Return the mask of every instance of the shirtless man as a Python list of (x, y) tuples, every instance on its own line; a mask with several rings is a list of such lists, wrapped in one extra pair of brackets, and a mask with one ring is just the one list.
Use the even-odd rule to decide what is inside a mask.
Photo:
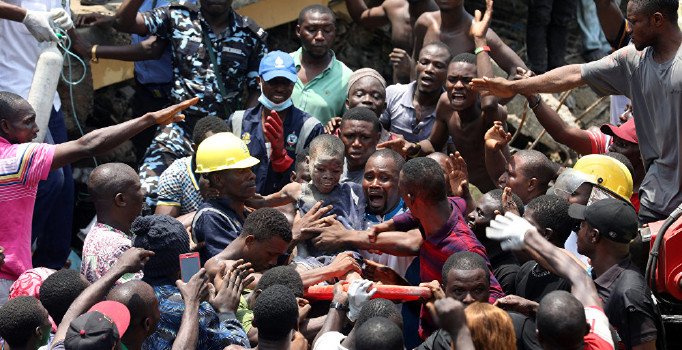
[[(488, 53), (484, 50), (476, 56), (468, 53), (460, 54), (450, 62), (446, 82), (446, 93), (442, 94), (436, 108), (436, 119), (430, 136), (425, 140), (415, 143), (408, 142), (401, 138), (379, 144), (378, 148), (386, 147), (391, 148), (405, 156), (412, 157), (429, 154), (443, 149), (450, 135), (456, 147), (468, 165), (469, 173), (469, 181), (479, 188), (484, 193), (495, 188), (495, 184), (488, 175), (485, 167), (484, 136), (488, 128), (493, 125), (494, 121), (506, 121), (506, 111), (498, 105), (498, 100), (491, 96), (481, 97), (467, 87), (469, 81), (477, 76), (493, 76), (492, 65)], [(486, 35), (492, 15), (492, 0), (488, 0), (488, 9), (482, 19), (479, 11), (476, 12), (476, 18), (471, 22), (469, 34), (473, 37), (476, 47), (482, 47), (487, 45)]]
[(439, 10), (433, 0), (385, 0), (379, 6), (368, 8), (364, 0), (346, 0), (346, 5), (349, 13), (353, 20), (369, 30), (391, 24), (391, 41), (394, 47), (393, 51), (389, 56), (394, 69), (394, 82), (409, 83), (412, 64), (411, 56), (414, 43), (413, 27), (418, 18), (425, 13)]
[[(435, 41), (441, 41), (449, 47), (453, 56), (466, 52), (473, 52), (477, 48), (482, 46), (476, 44), (468, 29), (472, 26), (473, 17), (464, 8), (464, 0), (439, 0), (437, 3), (440, 11), (423, 13), (418, 19), (414, 26), (414, 47), (412, 51), (413, 57), (418, 54), (423, 46)], [(489, 30), (485, 36), (490, 49), (490, 55), (500, 67), (511, 75), (515, 74), (517, 67), (527, 68), (521, 58), (510, 48), (504, 43), (494, 31)], [(493, 0), (486, 0), (486, 13), (492, 13)]]

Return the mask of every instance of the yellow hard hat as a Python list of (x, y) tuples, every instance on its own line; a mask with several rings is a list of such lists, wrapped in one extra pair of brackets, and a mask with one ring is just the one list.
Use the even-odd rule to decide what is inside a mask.
[(196, 173), (208, 173), (223, 170), (249, 168), (259, 163), (259, 160), (251, 156), (246, 145), (241, 139), (229, 132), (221, 132), (213, 135), (205, 139), (199, 146), (196, 153)]
[(588, 182), (601, 187), (609, 191), (623, 199), (629, 202), (633, 192), (633, 181), (631, 173), (625, 165), (614, 158), (601, 154), (594, 154), (584, 156), (578, 160), (573, 168), (575, 170), (592, 176), (593, 180)]

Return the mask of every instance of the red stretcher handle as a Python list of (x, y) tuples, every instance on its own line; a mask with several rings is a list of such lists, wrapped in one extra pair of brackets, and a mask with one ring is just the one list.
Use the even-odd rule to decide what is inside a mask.
[[(372, 298), (382, 298), (394, 301), (399, 301), (403, 302), (430, 299), (432, 295), (431, 290), (425, 287), (404, 286), (396, 285), (386, 285), (376, 284), (371, 287), (377, 289), (377, 291)], [(327, 286), (310, 286), (305, 293), (304, 298), (311, 300), (333, 300), (333, 285), (329, 285)], [(343, 286), (345, 291), (348, 291), (349, 284), (344, 284)]]

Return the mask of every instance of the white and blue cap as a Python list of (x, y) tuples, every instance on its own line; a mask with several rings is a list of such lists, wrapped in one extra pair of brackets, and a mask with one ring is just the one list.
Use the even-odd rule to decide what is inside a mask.
[(277, 77), (283, 77), (295, 83), (298, 79), (296, 70), (293, 58), (287, 53), (280, 51), (273, 51), (269, 53), (261, 60), (259, 68), (259, 75), (263, 80), (268, 81)]

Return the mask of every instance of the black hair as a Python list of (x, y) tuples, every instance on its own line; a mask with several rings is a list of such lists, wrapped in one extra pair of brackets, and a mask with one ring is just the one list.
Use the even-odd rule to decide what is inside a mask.
[(264, 272), (257, 284), (257, 289), (264, 290), (273, 285), (282, 285), (288, 287), (296, 297), (302, 298), (304, 293), (304, 286), (300, 275), (292, 266), (277, 266), (272, 268), (271, 268)]
[(464, 52), (455, 56), (450, 60), (449, 64), (457, 63), (459, 62), (471, 64), (476, 65), (476, 55), (473, 54), (468, 52)]
[(336, 16), (334, 12), (327, 6), (322, 5), (318, 4), (314, 4), (305, 7), (300, 11), (297, 24), (300, 25), (304, 22), (305, 16), (309, 13), (313, 13), (326, 14), (331, 16), (334, 23), (336, 20)]
[(309, 148), (305, 148), (305, 149), (301, 151), (302, 152), (296, 154), (295, 162), (295, 166), (294, 169), (298, 169), (298, 168), (300, 165), (305, 163), (308, 155), (309, 155)]
[(615, 159), (623, 163), (630, 173), (631, 176), (634, 180), (634, 168), (632, 164), (628, 158), (624, 155), (622, 153), (614, 152), (607, 152), (605, 155)]
[(298, 320), (298, 305), (295, 296), (288, 287), (280, 285), (273, 285), (262, 292), (256, 300), (253, 312), (254, 316), (253, 325), (258, 328), (258, 337), (263, 340), (278, 341), (282, 340), (289, 336), (292, 329), (296, 328)]
[(0, 91), (0, 120), (14, 120), (16, 117), (16, 112), (19, 107), (24, 103), (28, 103), (25, 99), (18, 95), (14, 93), (6, 91)]
[[(498, 202), (498, 206), (495, 209), (499, 210), (502, 214), (504, 211), (502, 205), (502, 199), (503, 189), (494, 189), (484, 194), (489, 196)], [(523, 215), (525, 210), (523, 202), (518, 195), (512, 192), (512, 199), (516, 205), (519, 212), (519, 215)]]
[(346, 121), (354, 120), (367, 122), (373, 125), (373, 131), (379, 133), (383, 130), (379, 119), (375, 113), (369, 108), (360, 106), (356, 106), (347, 110), (343, 115), (341, 123), (342, 125)]
[(656, 12), (660, 12), (668, 21), (672, 23), (676, 23), (678, 18), (679, 0), (631, 0), (629, 1), (635, 5), (636, 11), (641, 12), (647, 15), (652, 15)]
[(67, 269), (62, 269), (52, 274), (45, 279), (40, 288), (40, 300), (43, 305), (56, 324), (60, 324), (66, 312), (72, 303), (89, 285), (82, 277), (78, 271)]
[(88, 179), (88, 191), (94, 203), (101, 201), (112, 201), (117, 193), (122, 193), (132, 186), (141, 182), (136, 171), (128, 165), (123, 163), (107, 163), (98, 166), (93, 170)]
[(337, 137), (333, 135), (325, 134), (320, 134), (311, 141), (309, 145), (309, 158), (314, 159), (321, 154), (332, 157), (337, 157), (343, 159), (345, 155), (345, 146), (341, 140)]
[(151, 309), (154, 305), (154, 300), (158, 301), (152, 286), (145, 282), (140, 280), (133, 280), (113, 287), (107, 295), (106, 299), (119, 302), (125, 305), (130, 312), (131, 322), (131, 328), (135, 321), (142, 321), (146, 318), (151, 316), (153, 311)]
[(453, 58), (452, 53), (449, 47), (444, 43), (440, 41), (435, 41), (430, 43), (423, 46), (419, 54), (426, 48), (431, 46), (436, 47), (441, 50), (443, 50), (447, 52), (447, 56), (445, 62), (449, 63), (452, 59)]
[(540, 300), (536, 316), (536, 325), (539, 337), (542, 343), (555, 347), (568, 347), (580, 344), (583, 340), (586, 330), (587, 323), (583, 305), (572, 295), (565, 291), (553, 291)]
[(540, 188), (546, 189), (549, 183), (557, 177), (557, 169), (553, 162), (542, 153), (535, 150), (519, 150), (513, 155), (520, 157), (524, 162), (526, 166), (521, 169), (526, 178), (537, 178)]
[(214, 116), (207, 116), (198, 120), (194, 128), (192, 135), (192, 139), (193, 143), (197, 146), (206, 138), (206, 135), (209, 131), (215, 133), (226, 132), (230, 131), (226, 122), (226, 121), (218, 117)]
[(405, 163), (404, 158), (400, 154), (393, 150), (388, 148), (379, 149), (374, 152), (368, 159), (368, 160), (380, 157), (388, 158), (392, 160), (396, 166), (398, 173), (402, 169)]
[(406, 162), (401, 171), (400, 186), (402, 186), (404, 191), (408, 192), (422, 199), (434, 203), (447, 198), (447, 191), (444, 176), (444, 172), (436, 160), (425, 157), (418, 157), (410, 160)]
[(34, 333), (36, 328), (46, 325), (48, 321), (39, 301), (35, 298), (31, 296), (21, 296), (10, 300), (0, 308), (0, 336), (8, 343), (11, 348), (17, 348), (26, 346), (31, 337)]
[(449, 271), (453, 270), (460, 270), (469, 271), (481, 269), (485, 272), (486, 276), (490, 275), (490, 270), (487, 263), (483, 257), (478, 254), (468, 251), (461, 251), (451, 255), (446, 261), (442, 269), (442, 280), (444, 285), (448, 283), (447, 278)]
[(395, 323), (384, 317), (375, 317), (366, 321), (357, 331), (355, 335), (356, 342), (355, 347), (356, 350), (404, 350), (404, 344), (402, 331)]
[(261, 208), (248, 215), (243, 225), (242, 235), (253, 235), (257, 241), (263, 241), (275, 237), (279, 237), (288, 243), (292, 241), (292, 231), (286, 216), (278, 210), (271, 208)]
[(581, 221), (571, 218), (568, 214), (568, 209), (569, 205), (568, 201), (550, 193), (549, 195), (542, 195), (531, 200), (527, 205), (527, 210), (531, 210), (534, 221), (544, 229), (550, 228), (558, 239), (551, 239), (555, 243), (561, 243), (562, 247), (572, 230)]
[(359, 312), (358, 317), (355, 323), (355, 327), (359, 327), (368, 320), (374, 317), (384, 317), (391, 320), (402, 328), (402, 317), (401, 313), (395, 305), (394, 303), (386, 299), (381, 298), (377, 298), (366, 301)]

